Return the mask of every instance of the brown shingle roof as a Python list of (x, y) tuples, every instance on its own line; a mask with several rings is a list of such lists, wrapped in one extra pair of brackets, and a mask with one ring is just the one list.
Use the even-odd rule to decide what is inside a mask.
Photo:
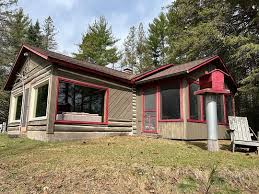
[(66, 62), (72, 64), (76, 65), (89, 69), (100, 72), (105, 74), (110, 75), (123, 79), (132, 80), (130, 79), (134, 77), (134, 75), (120, 71), (116, 70), (106, 67), (88, 62), (75, 59), (71, 57), (55, 52), (47, 50), (42, 49), (32, 46), (26, 44), (24, 46), (42, 54), (46, 56), (51, 59), (55, 59)]
[(156, 73), (150, 76), (144, 78), (137, 81), (135, 82), (138, 84), (147, 82), (161, 79), (165, 78), (182, 74), (186, 73), (193, 68), (194, 68), (202, 64), (212, 60), (218, 57), (216, 56), (212, 56), (214, 57), (208, 57), (206, 58), (193, 61), (187, 63), (170, 66), (170, 67)]
[(119, 81), (124, 83), (131, 84), (131, 81), (134, 76), (133, 74), (129, 74), (121, 71), (116, 70), (106, 67), (95, 64), (90, 63), (85, 61), (81, 61), (65, 55), (55, 52), (35, 47), (30, 45), (24, 44), (21, 48), (19, 53), (14, 64), (7, 80), (4, 87), (5, 90), (11, 90), (13, 84), (15, 80), (17, 71), (20, 69), (24, 59), (23, 54), (27, 51), (29, 51), (53, 63), (55, 63), (59, 65), (75, 69), (80, 71), (87, 72), (85, 71), (104, 77), (106, 77), (115, 81)]
[[(94, 64), (85, 61), (81, 61), (59, 53), (42, 49), (28, 45), (23, 45), (10, 74), (5, 85), (5, 89), (7, 90), (11, 89), (16, 76), (16, 74), (20, 67), (23, 57), (22, 53), (28, 50), (34, 53), (51, 62), (68, 67), (79, 70), (91, 72), (111, 79), (121, 81), (130, 84), (135, 84), (133, 83), (139, 84), (161, 79), (186, 73), (195, 68), (199, 67), (204, 64), (207, 64), (212, 61), (217, 59), (222, 60), (217, 56), (209, 57), (202, 59), (182, 64), (176, 65), (170, 64), (164, 65), (158, 68), (135, 76), (132, 74), (130, 74), (109, 68)], [(233, 81), (235, 80), (231, 77)], [(221, 62), (225, 67), (222, 61)]]

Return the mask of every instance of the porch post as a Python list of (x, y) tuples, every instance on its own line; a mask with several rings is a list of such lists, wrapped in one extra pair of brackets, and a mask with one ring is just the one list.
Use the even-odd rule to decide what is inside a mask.
[(211, 152), (218, 151), (219, 151), (218, 138), (218, 129), (217, 108), (216, 95), (214, 94), (207, 94), (205, 95), (206, 105), (206, 117), (208, 128), (208, 151), (213, 151)]
[(46, 133), (49, 134), (53, 134), (54, 132), (54, 124), (56, 116), (56, 107), (57, 107), (56, 103), (58, 93), (57, 82), (56, 69), (52, 67), (52, 75), (50, 77), (50, 83), (49, 88), (50, 88), (48, 104), (47, 119), (47, 126)]

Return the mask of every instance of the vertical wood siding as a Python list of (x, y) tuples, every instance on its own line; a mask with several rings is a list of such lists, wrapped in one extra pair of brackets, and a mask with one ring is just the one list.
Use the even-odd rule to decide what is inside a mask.
[(159, 122), (158, 124), (159, 134), (160, 134), (162, 138), (177, 139), (184, 139), (184, 122)]
[[(207, 124), (205, 123), (194, 123), (188, 122), (187, 125), (186, 131), (187, 131), (186, 135), (186, 139), (207, 139), (208, 135), (207, 130)], [(229, 139), (229, 136), (227, 132), (227, 127), (224, 125), (218, 125), (218, 138), (221, 139)]]

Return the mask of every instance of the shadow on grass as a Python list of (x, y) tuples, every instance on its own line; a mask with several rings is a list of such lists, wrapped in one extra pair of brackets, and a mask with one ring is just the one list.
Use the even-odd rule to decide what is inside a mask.
[[(203, 150), (207, 150), (207, 141), (187, 141), (186, 143), (190, 145), (198, 147)], [(230, 144), (223, 143), (225, 144), (219, 144), (220, 148), (220, 150), (229, 151), (231, 151), (231, 147)]]
[[(251, 147), (247, 146), (246, 147), (237, 145), (236, 146), (235, 152), (243, 153), (247, 155), (249, 155), (255, 153), (256, 149), (255, 147)], [(207, 142), (205, 141), (186, 141), (186, 143), (190, 145), (195, 146), (203, 150), (207, 150)], [(232, 152), (232, 147), (229, 141), (229, 144), (225, 142), (223, 143), (220, 142), (219, 144), (220, 150)]]

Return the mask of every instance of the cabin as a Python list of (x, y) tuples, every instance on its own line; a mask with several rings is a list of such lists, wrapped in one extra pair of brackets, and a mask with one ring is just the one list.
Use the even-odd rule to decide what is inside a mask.
[(207, 139), (207, 129), (204, 96), (195, 94), (205, 86), (213, 84), (218, 80), (212, 77), (214, 71), (223, 73), (224, 88), (230, 92), (217, 96), (218, 133), (220, 139), (228, 139), (228, 116), (235, 115), (234, 95), (237, 90), (237, 85), (219, 56), (210, 57), (182, 64), (167, 64), (139, 75), (134, 75), (129, 71), (119, 71), (88, 62), (77, 60), (61, 54), (27, 45), (23, 45), (20, 50), (6, 83), (4, 89), (11, 92), (8, 125), (8, 134), (13, 135), (18, 134), (33, 139), (45, 141), (56, 141), (81, 139), (119, 135), (148, 135), (171, 139), (190, 140)]

